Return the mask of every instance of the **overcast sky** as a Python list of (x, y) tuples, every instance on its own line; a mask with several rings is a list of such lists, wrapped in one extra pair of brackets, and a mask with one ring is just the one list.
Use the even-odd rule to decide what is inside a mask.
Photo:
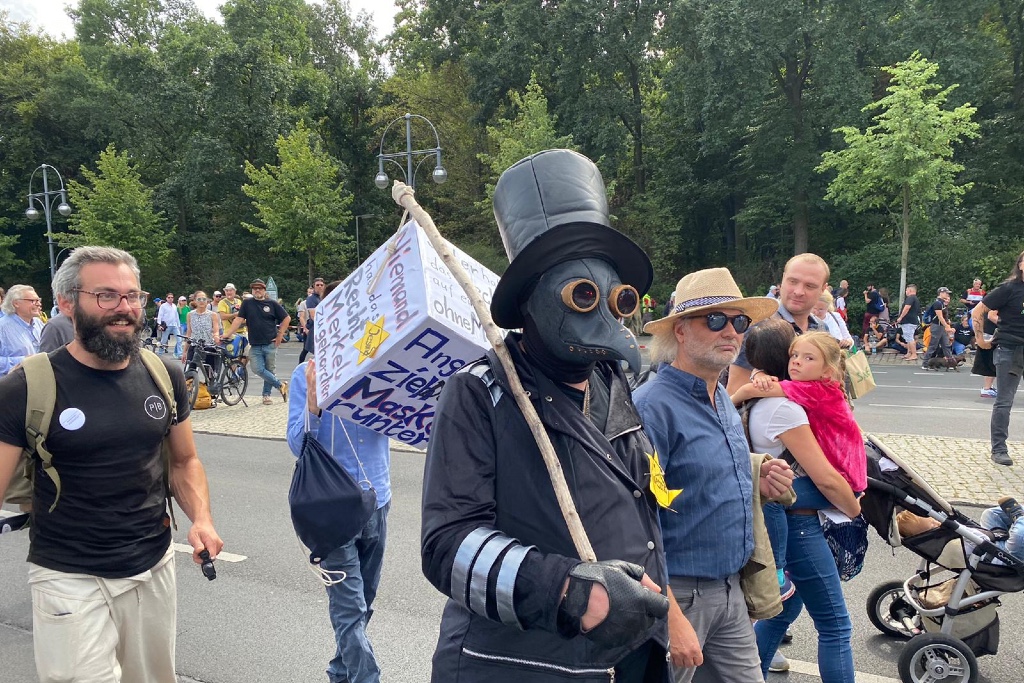
[[(0, 6), (8, 10), (12, 19), (20, 21), (28, 21), (32, 26), (41, 28), (46, 32), (56, 37), (63, 35), (67, 37), (73, 36), (73, 26), (64, 9), (69, 5), (77, 5), (77, 0), (0, 0)], [(397, 10), (392, 0), (348, 0), (354, 12), (364, 10), (372, 14), (377, 31), (377, 37), (381, 38), (391, 31), (393, 18)], [(199, 9), (211, 18), (220, 18), (218, 7), (223, 4), (223, 0), (194, 0)]]

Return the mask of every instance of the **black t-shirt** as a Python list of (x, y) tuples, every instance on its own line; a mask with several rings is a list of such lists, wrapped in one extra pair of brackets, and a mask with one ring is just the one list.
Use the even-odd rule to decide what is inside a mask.
[(1005, 341), (1009, 336), (1018, 339), (1024, 339), (1024, 282), (1014, 281), (999, 285), (984, 297), (983, 302), (987, 308), (997, 311), (999, 316), (997, 343), (1001, 338)]
[(258, 300), (253, 298), (243, 300), (238, 315), (245, 320), (249, 332), (248, 337), (251, 345), (266, 345), (271, 343), (277, 335), (277, 327), (287, 316), (285, 309), (278, 303), (271, 299)]
[(909, 309), (899, 322), (899, 324), (918, 324), (920, 315), (920, 304), (917, 295), (908, 295), (903, 303), (904, 307), (910, 305)]
[[(152, 568), (166, 552), (171, 537), (165, 503), (165, 478), (161, 444), (170, 422), (170, 413), (155, 381), (139, 359), (120, 371), (98, 371), (77, 362), (64, 347), (50, 354), (57, 385), (57, 399), (46, 442), (61, 482), (61, 494), (53, 512), (48, 512), (57, 492), (37, 458), (28, 561), (54, 570), (113, 578), (129, 577)], [(23, 368), (0, 379), (0, 441), (24, 448), (27, 444), (25, 432), (26, 381)], [(172, 379), (179, 420), (187, 418), (190, 412), (181, 364), (165, 360)]]
[(942, 319), (939, 318), (938, 311), (945, 311), (947, 304), (941, 299), (936, 299), (929, 308), (930, 315), (931, 317), (930, 324), (942, 326)]

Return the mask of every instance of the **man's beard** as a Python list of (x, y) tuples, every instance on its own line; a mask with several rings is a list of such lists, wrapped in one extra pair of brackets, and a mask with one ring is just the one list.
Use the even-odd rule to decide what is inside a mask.
[[(139, 335), (143, 325), (141, 316), (135, 317), (125, 314), (115, 314), (108, 317), (96, 318), (88, 315), (76, 306), (73, 317), (77, 340), (85, 350), (110, 363), (119, 363), (139, 355), (141, 347), (141, 339)], [(108, 324), (122, 320), (129, 323), (133, 334), (113, 336), (106, 328)]]

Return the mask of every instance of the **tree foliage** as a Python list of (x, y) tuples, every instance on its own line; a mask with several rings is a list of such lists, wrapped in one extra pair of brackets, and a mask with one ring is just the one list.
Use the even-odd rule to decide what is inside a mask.
[[(877, 126), (871, 104), (886, 98), (894, 76), (885, 69), (918, 50), (952, 84), (944, 111), (971, 103), (980, 136), (956, 147), (954, 185), (974, 187), (959, 201), (925, 201), (912, 213), (914, 238), (907, 260), (910, 280), (927, 282), (924, 236), (970, 234), (975, 251), (995, 256), (1024, 247), (1024, 0), (954, 3), (931, 0), (639, 0), (402, 0), (392, 35), (375, 36), (367, 14), (354, 14), (347, 0), (225, 0), (217, 20), (207, 19), (190, 0), (82, 0), (71, 10), (76, 36), (58, 41), (0, 15), (0, 282), (24, 281), (44, 288), (49, 273), (45, 239), (24, 217), (27, 178), (40, 163), (50, 163), (67, 178), (89, 185), (82, 174), (110, 144), (126, 154), (164, 224), (170, 255), (145, 277), (151, 287), (187, 290), (272, 273), (286, 297), (305, 291), (311, 260), (304, 247), (272, 251), (244, 225), (266, 227), (243, 186), (252, 183), (244, 170), (278, 167), (278, 138), (291, 136), (300, 122), (341, 170), (332, 182), (352, 202), (337, 215), (336, 231), (353, 231), (343, 216), (359, 214), (363, 254), (390, 238), (403, 214), (373, 182), (383, 129), (407, 112), (426, 116), (437, 128), (449, 182), (438, 187), (427, 180), (432, 164), (424, 161), (416, 194), (448, 238), (496, 271), (508, 264), (487, 205), (488, 190), (504, 167), (542, 146), (571, 145), (597, 162), (610, 190), (614, 225), (641, 244), (656, 265), (655, 294), (662, 299), (680, 276), (697, 268), (728, 264), (745, 291), (757, 291), (776, 280), (790, 254), (807, 248), (834, 262), (839, 278), (853, 253), (887, 264), (877, 253), (900, 253), (901, 228), (889, 218), (890, 202), (870, 208), (828, 198), (830, 176), (815, 172), (825, 153), (846, 147), (841, 129)], [(324, 253), (316, 266), (344, 275), (352, 260)], [(433, 147), (432, 131), (413, 130), (414, 149)], [(406, 149), (400, 137), (383, 141), (387, 152)], [(978, 263), (979, 273), (999, 267)]]
[(310, 286), (317, 271), (328, 266), (337, 269), (352, 258), (351, 238), (344, 229), (352, 218), (349, 208), (353, 200), (352, 194), (345, 191), (339, 181), (343, 171), (339, 163), (323, 151), (321, 142), (301, 121), (290, 134), (277, 137), (276, 147), (279, 163), (258, 168), (246, 161), (245, 172), (250, 181), (241, 188), (252, 199), (259, 223), (243, 222), (243, 226), (268, 244), (271, 252), (304, 253), (306, 257), (308, 280)]
[(84, 181), (71, 180), (68, 185), (69, 201), (75, 209), (68, 221), (69, 229), (59, 240), (62, 246), (71, 247), (86, 245), (110, 246), (126, 250), (135, 256), (141, 268), (147, 272), (158, 271), (171, 253), (168, 247), (170, 233), (165, 227), (164, 216), (153, 209), (153, 191), (142, 184), (139, 174), (126, 152), (118, 153), (112, 143), (99, 155), (95, 172), (84, 167), (80, 170)]
[(555, 120), (548, 112), (548, 101), (535, 77), (531, 79), (524, 93), (510, 92), (511, 107), (515, 118), (498, 120), (495, 125), (486, 127), (489, 143), (494, 153), (480, 153), (480, 159), (490, 168), (492, 180), (485, 185), (488, 201), (486, 206), (489, 211), (496, 180), (502, 172), (518, 161), (534, 153), (548, 149), (563, 148), (573, 148), (573, 138), (572, 134), (560, 136), (556, 133)]
[(954, 145), (968, 138), (977, 138), (979, 126), (973, 119), (977, 109), (967, 103), (950, 110), (943, 108), (956, 86), (943, 87), (933, 81), (939, 66), (915, 52), (908, 60), (884, 69), (891, 77), (886, 96), (864, 107), (864, 112), (878, 112), (872, 117), (875, 123), (864, 130), (848, 126), (837, 129), (844, 137), (847, 146), (842, 150), (825, 152), (818, 170), (823, 173), (835, 170), (837, 174), (829, 185), (825, 198), (851, 205), (858, 211), (880, 208), (899, 212), (902, 235), (900, 302), (906, 283), (911, 215), (916, 211), (919, 215), (928, 203), (950, 198), (957, 202), (972, 185), (956, 182), (965, 165), (953, 160)]

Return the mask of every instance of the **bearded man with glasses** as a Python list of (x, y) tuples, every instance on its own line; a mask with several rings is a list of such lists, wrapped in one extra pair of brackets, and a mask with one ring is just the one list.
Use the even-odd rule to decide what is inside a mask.
[[(677, 283), (674, 310), (667, 316), (644, 326), (652, 338), (651, 362), (659, 364), (657, 371), (633, 396), (670, 492), (681, 492), (660, 512), (670, 586), (669, 625), (673, 681), (683, 683), (695, 680), (715, 680), (733, 683), (759, 683), (763, 682), (751, 617), (766, 618), (781, 610), (775, 567), (762, 518), (758, 526), (755, 494), (768, 500), (789, 494), (793, 475), (783, 460), (753, 461), (740, 418), (719, 378), (738, 356), (747, 327), (776, 313), (777, 301), (762, 297), (744, 298), (728, 269), (716, 268), (691, 273)], [(755, 575), (762, 577), (752, 586), (746, 578)]]
[[(204, 549), (215, 557), (224, 545), (213, 526), (206, 475), (196, 452), (182, 367), (171, 358), (164, 362), (173, 387), (174, 411), (141, 357), (142, 312), (148, 294), (140, 289), (138, 263), (128, 252), (105, 247), (80, 247), (61, 265), (52, 283), (62, 313), (72, 318), (76, 339), (48, 356), (57, 389), (45, 443), (57, 475), (46, 476), (38, 453), (32, 456), (33, 477), (28, 576), (32, 593), (35, 658), (39, 680), (139, 681), (175, 683), (176, 593), (175, 569), (166, 496), (168, 488), (193, 525), (187, 534), (197, 565)], [(29, 441), (26, 434), (27, 379), (23, 368), (0, 379), (0, 500), (7, 491)], [(170, 451), (166, 460), (161, 449), (165, 438)]]
[(39, 316), (41, 311), (41, 300), (32, 287), (27, 285), (15, 285), (10, 288), (0, 308), (4, 314), (0, 319), (0, 376), (8, 375), (25, 357), (39, 352), (39, 344), (43, 328), (43, 323)]

